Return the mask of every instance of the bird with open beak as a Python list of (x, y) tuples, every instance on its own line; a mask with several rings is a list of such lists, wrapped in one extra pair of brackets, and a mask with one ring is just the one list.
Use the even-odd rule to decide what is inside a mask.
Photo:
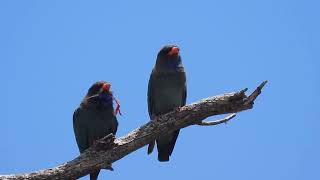
[[(74, 132), (76, 140), (80, 153), (84, 152), (87, 149), (97, 140), (111, 133), (115, 135), (117, 131), (118, 123), (116, 116), (120, 111), (120, 106), (118, 101), (114, 97), (110, 89), (111, 85), (104, 81), (100, 81), (93, 84), (89, 89), (86, 95), (82, 101), (80, 105), (75, 111), (73, 115), (73, 124)], [(101, 169), (98, 169), (90, 174), (90, 180), (96, 180)], [(114, 100), (117, 105), (116, 109), (114, 111), (113, 102)], [(112, 170), (111, 163), (105, 168)]]

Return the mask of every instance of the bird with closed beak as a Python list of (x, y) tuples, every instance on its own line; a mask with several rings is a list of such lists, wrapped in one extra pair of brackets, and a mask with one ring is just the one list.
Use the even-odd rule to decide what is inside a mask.
[[(173, 110), (186, 104), (187, 91), (186, 84), (186, 76), (182, 62), (180, 54), (180, 48), (176, 45), (166, 45), (159, 51), (157, 57), (156, 62), (149, 79), (147, 99), (148, 103), (148, 110), (150, 118), (153, 119), (157, 116), (165, 114)], [(166, 133), (161, 135), (156, 141), (158, 152), (158, 160), (161, 162), (168, 161), (173, 151), (180, 129), (175, 131)], [(155, 145), (155, 141), (149, 143), (148, 150), (148, 155), (152, 152)]]

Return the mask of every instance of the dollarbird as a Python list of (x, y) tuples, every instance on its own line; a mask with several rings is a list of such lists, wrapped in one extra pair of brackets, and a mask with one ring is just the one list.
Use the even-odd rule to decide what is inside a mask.
[[(110, 89), (110, 84), (104, 81), (100, 81), (93, 84), (89, 89), (86, 95), (82, 101), (80, 105), (75, 111), (73, 115), (73, 127), (76, 140), (80, 153), (82, 153), (92, 145), (96, 142), (95, 141), (111, 133), (115, 135), (117, 131), (118, 123), (116, 116), (120, 111), (120, 106), (118, 101), (114, 97)], [(90, 173), (90, 180), (97, 180), (100, 169)], [(113, 102), (114, 101), (118, 104), (114, 111)], [(111, 165), (110, 163), (108, 169), (112, 169)]]
[[(185, 105), (186, 103), (187, 90), (186, 85), (186, 75), (184, 69), (179, 51), (179, 47), (176, 45), (166, 45), (159, 51), (157, 57), (156, 62), (149, 79), (147, 99), (148, 103), (148, 110), (150, 118), (152, 119), (157, 116), (167, 113), (177, 108)], [(179, 129), (175, 131), (166, 133), (161, 135), (156, 141), (158, 152), (158, 159), (160, 162), (169, 161), (169, 157), (172, 153), (179, 133)], [(154, 140), (153, 142), (149, 143), (148, 150), (148, 154), (152, 153), (155, 144)]]

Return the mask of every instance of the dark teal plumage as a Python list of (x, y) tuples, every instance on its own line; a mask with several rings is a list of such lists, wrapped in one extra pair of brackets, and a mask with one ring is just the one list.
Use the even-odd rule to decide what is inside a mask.
[[(148, 109), (151, 120), (156, 116), (158, 116), (167, 113), (173, 110), (186, 104), (186, 97), (187, 93), (186, 86), (186, 77), (179, 53), (177, 54), (169, 54), (173, 47), (178, 47), (173, 45), (163, 47), (158, 54), (156, 64), (150, 76), (148, 87)], [(164, 134), (156, 140), (157, 144), (158, 154), (158, 161), (169, 161), (169, 157), (172, 153), (178, 136), (179, 134), (179, 130)], [(155, 142), (149, 144), (148, 150), (148, 154), (150, 154), (154, 148)]]
[[(88, 148), (97, 140), (111, 133), (116, 134), (118, 125), (117, 119), (114, 113), (113, 103), (113, 97), (111, 92), (103, 91), (102, 86), (107, 82), (100, 81), (92, 85), (87, 94), (83, 100), (80, 106), (75, 111), (73, 115), (73, 125), (75, 136), (78, 146), (80, 153), (84, 152)], [(90, 180), (96, 180), (98, 176), (100, 169), (90, 174)]]

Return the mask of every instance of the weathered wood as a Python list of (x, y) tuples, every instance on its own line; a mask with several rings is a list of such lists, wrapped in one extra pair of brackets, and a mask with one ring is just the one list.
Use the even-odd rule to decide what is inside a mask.
[(210, 97), (195, 103), (187, 105), (166, 114), (158, 117), (136, 129), (124, 136), (117, 139), (112, 135), (109, 135), (101, 139), (91, 147), (75, 159), (53, 168), (30, 173), (9, 175), (0, 175), (0, 179), (16, 180), (29, 179), (37, 180), (52, 179), (75, 179), (84, 176), (97, 169), (104, 168), (108, 168), (109, 164), (118, 160), (151, 142), (163, 133), (172, 131), (192, 125), (198, 124), (203, 125), (214, 125), (226, 122), (235, 116), (232, 115), (224, 119), (212, 122), (201, 122), (208, 117), (221, 114), (234, 113), (252, 108), (254, 100), (261, 92), (261, 90), (266, 83), (265, 81), (249, 96), (244, 95), (247, 89), (236, 92)]

